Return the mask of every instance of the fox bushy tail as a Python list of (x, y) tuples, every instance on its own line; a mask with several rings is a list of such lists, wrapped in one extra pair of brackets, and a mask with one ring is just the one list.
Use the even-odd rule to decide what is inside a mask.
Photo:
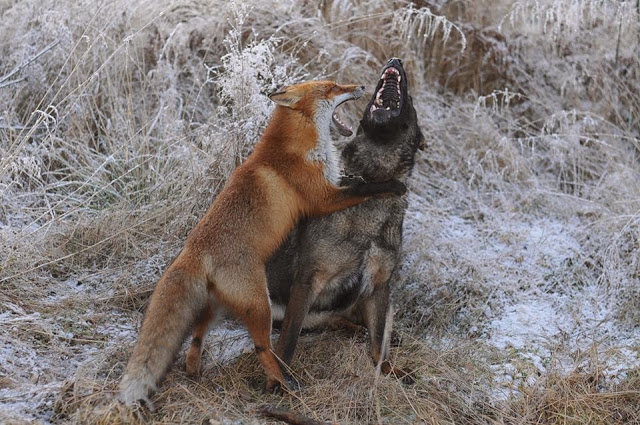
[(139, 335), (138, 340), (131, 356), (120, 385), (120, 397), (127, 405), (142, 400), (152, 409), (152, 406), (148, 398), (156, 389), (157, 384), (169, 368), (198, 315), (205, 309), (208, 297), (207, 290), (207, 283), (202, 273), (194, 273), (174, 263), (165, 273), (158, 283), (152, 295)]

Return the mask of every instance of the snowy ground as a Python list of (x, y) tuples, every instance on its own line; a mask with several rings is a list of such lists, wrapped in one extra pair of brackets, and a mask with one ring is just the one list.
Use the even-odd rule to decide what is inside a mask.
[[(492, 224), (473, 222), (454, 215), (441, 217), (434, 226), (432, 217), (424, 213), (425, 201), (413, 194), (407, 217), (405, 239), (407, 245), (437, 252), (434, 256), (460, 256), (462, 263), (472, 267), (476, 275), (472, 286), (486, 298), (484, 306), (462, 314), (476, 314), (466, 332), (500, 350), (504, 362), (491, 365), (498, 387), (493, 393), (498, 400), (513, 394), (524, 379), (531, 385), (537, 377), (549, 372), (567, 373), (584, 369), (594, 361), (598, 363), (603, 378), (609, 383), (624, 379), (627, 371), (640, 367), (640, 327), (626, 326), (617, 318), (618, 294), (615, 288), (609, 288), (594, 281), (585, 281), (573, 274), (572, 265), (586, 256), (576, 236), (585, 232), (578, 220), (561, 221), (547, 218), (518, 221), (513, 217), (502, 220), (498, 216)], [(407, 253), (409, 260), (405, 267), (421, 269), (428, 274), (429, 267), (414, 257), (421, 255), (419, 250)], [(425, 244), (425, 229), (437, 228), (438, 233), (429, 235)]]
[[(466, 341), (471, 338), (496, 348), (500, 354), (490, 366), (496, 386), (491, 390), (495, 402), (501, 402), (518, 393), (518, 388), (525, 383), (532, 385), (540, 375), (550, 372), (568, 373), (585, 367), (597, 357), (604, 385), (624, 378), (626, 372), (640, 366), (640, 328), (625, 328), (612, 316), (611, 291), (593, 283), (571, 282), (560, 284), (572, 259), (580, 256), (581, 247), (574, 235), (580, 231), (578, 222), (563, 223), (547, 219), (518, 222), (510, 220), (497, 231), (486, 233), (486, 223), (481, 225), (454, 215), (435, 218), (424, 212), (425, 200), (412, 193), (405, 228), (405, 245), (409, 247), (422, 246), (432, 257), (455, 256), (458, 262), (473, 268), (475, 291), (482, 295), (482, 307), (461, 311), (461, 316), (474, 314), (471, 325), (445, 338), (446, 344)], [(1, 348), (3, 386), (0, 390), (0, 418), (6, 421), (35, 421), (48, 423), (52, 416), (55, 401), (63, 389), (74, 377), (98, 368), (105, 354), (134, 344), (138, 324), (118, 310), (111, 311), (105, 321), (104, 310), (95, 323), (91, 319), (95, 313), (91, 307), (65, 315), (50, 316), (46, 313), (27, 313), (16, 305), (7, 304), (0, 318), (5, 328), (25, 336)], [(215, 363), (231, 361), (241, 354), (252, 351), (252, 344), (244, 329), (235, 323), (225, 321), (212, 332), (207, 342), (207, 357)], [(69, 279), (58, 286), (67, 295), (59, 296), (54, 289), (44, 304), (57, 311), (57, 306), (79, 301), (82, 306), (100, 283), (79, 285), (77, 279)], [(427, 271), (439, 265), (421, 263), (420, 250), (408, 253), (404, 269)], [(45, 339), (45, 343), (33, 343), (40, 335)], [(431, 291), (429, 285), (421, 285), (421, 291)], [(434, 336), (427, 330), (427, 339), (434, 340)], [(80, 329), (78, 337), (70, 329)]]

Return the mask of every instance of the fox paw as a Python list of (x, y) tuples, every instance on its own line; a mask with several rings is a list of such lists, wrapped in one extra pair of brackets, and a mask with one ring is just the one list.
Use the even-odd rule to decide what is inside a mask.
[(268, 378), (266, 383), (265, 392), (280, 396), (284, 395), (284, 392), (297, 392), (301, 391), (302, 387), (296, 380), (289, 376), (285, 377), (286, 384), (283, 387), (282, 383), (274, 378)]
[(381, 372), (386, 375), (393, 375), (400, 380), (403, 384), (408, 385), (414, 385), (417, 379), (416, 374), (412, 369), (406, 368), (398, 368), (391, 365), (389, 361), (384, 361), (381, 365)]
[(377, 183), (375, 184), (379, 185), (379, 190), (382, 191), (382, 195), (379, 196), (385, 198), (387, 197), (400, 196), (404, 195), (407, 191), (407, 187), (404, 183), (394, 179), (395, 180), (390, 180), (385, 182)]
[(405, 184), (397, 180), (392, 180), (388, 182), (389, 187), (389, 191), (394, 194), (400, 196), (406, 193), (407, 192), (407, 188)]
[(361, 176), (359, 176), (350, 174), (348, 175), (341, 175), (340, 178), (340, 186), (350, 186), (362, 184), (366, 184), (366, 183), (365, 179)]

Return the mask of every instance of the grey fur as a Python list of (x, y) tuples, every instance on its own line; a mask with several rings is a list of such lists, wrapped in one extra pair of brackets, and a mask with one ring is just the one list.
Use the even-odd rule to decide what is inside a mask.
[[(389, 343), (383, 339), (389, 309), (389, 288), (401, 258), (402, 228), (407, 202), (406, 196), (372, 200), (322, 218), (302, 221), (267, 264), (267, 276), (274, 320), (283, 320), (282, 333), (275, 352), (285, 363), (290, 363), (301, 327), (315, 326), (319, 322), (341, 318), (368, 328), (371, 339), (374, 362), (379, 363), (385, 361)], [(355, 138), (347, 144), (342, 153), (342, 159), (347, 175), (345, 181), (362, 178), (367, 182), (379, 182), (395, 179), (405, 183), (412, 171), (417, 150), (423, 146), (423, 137), (417, 122), (417, 115), (408, 92), (406, 75), (399, 60), (391, 59), (383, 71), (392, 66), (401, 71), (402, 105), (398, 111), (369, 111), (376, 97), (375, 93), (366, 109)], [(382, 87), (379, 81), (376, 93)]]

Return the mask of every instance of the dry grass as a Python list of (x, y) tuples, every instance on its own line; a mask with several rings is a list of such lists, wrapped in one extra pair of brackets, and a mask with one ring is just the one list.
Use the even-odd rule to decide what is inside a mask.
[[(370, 0), (227, 2), (204, 0), (128, 2), (124, 0), (41, 1), (25, 0), (0, 3), (0, 341), (0, 422), (131, 423), (149, 420), (160, 423), (265, 423), (255, 413), (262, 405), (281, 405), (313, 418), (343, 424), (379, 423), (594, 424), (639, 423), (640, 189), (639, 17), (635, 2), (566, 0), (558, 1), (401, 2)], [(278, 397), (262, 394), (262, 374), (254, 355), (238, 352), (236, 338), (218, 334), (208, 345), (201, 381), (187, 379), (181, 357), (159, 390), (156, 413), (130, 411), (111, 401), (153, 285), (233, 169), (249, 152), (273, 108), (263, 95), (280, 85), (309, 78), (329, 78), (372, 85), (382, 64), (392, 55), (404, 59), (428, 148), (418, 159), (411, 183), (410, 209), (405, 222), (405, 259), (395, 287), (396, 321), (403, 343), (391, 351), (395, 363), (417, 370), (418, 383), (408, 387), (391, 377), (378, 377), (370, 363), (365, 337), (326, 332), (304, 336), (292, 371), (306, 386), (300, 394)], [(355, 123), (366, 101), (362, 99), (344, 110)]]
[(518, 418), (517, 423), (548, 423), (571, 424), (626, 424), (637, 423), (640, 416), (640, 396), (637, 370), (631, 372), (627, 380), (607, 390), (603, 390), (602, 385), (603, 378), (596, 365), (593, 370), (585, 371), (577, 371), (567, 375), (550, 374), (544, 377), (538, 386), (524, 389), (522, 398), (510, 406), (513, 417)]
[[(489, 420), (499, 416), (498, 408), (473, 388), (487, 378), (480, 365), (468, 363), (473, 346), (448, 347), (436, 350), (419, 341), (411, 341), (407, 335), (403, 345), (392, 353), (393, 360), (410, 359), (416, 361), (411, 364), (420, 379), (415, 385), (407, 387), (394, 377), (377, 376), (371, 364), (364, 337), (351, 338), (331, 332), (304, 336), (295, 363), (294, 374), (305, 387), (299, 394), (282, 397), (262, 393), (263, 381), (260, 366), (252, 353), (244, 354), (227, 364), (216, 364), (215, 360), (210, 359), (201, 378), (195, 382), (184, 375), (182, 362), (168, 375), (167, 382), (155, 400), (161, 409), (158, 413), (140, 412), (149, 420), (160, 423), (202, 423), (207, 420), (220, 421), (251, 421), (251, 413), (266, 405), (280, 406), (319, 420), (336, 421), (340, 423), (452, 423), (460, 421)], [(56, 403), (56, 419), (75, 422), (109, 422), (123, 411), (120, 405), (108, 402), (114, 386), (97, 385), (94, 380), (85, 381), (77, 380), (66, 385)], [(100, 367), (105, 370), (111, 367), (113, 359)], [(127, 423), (129, 415), (120, 420)]]

